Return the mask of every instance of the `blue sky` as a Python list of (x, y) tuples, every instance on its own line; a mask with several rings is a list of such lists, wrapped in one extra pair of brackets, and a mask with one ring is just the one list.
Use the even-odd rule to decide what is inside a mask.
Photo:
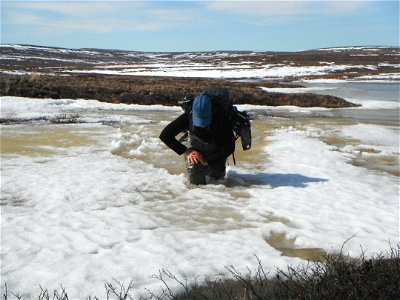
[(57, 46), (69, 48), (98, 48), (149, 51), (201, 51), (226, 50), (289, 51), (295, 51), (336, 46), (370, 45), (399, 46), (399, 1), (383, 1), (379, 0), (347, 1), (342, 0), (330, 1), (196, 1), (3, 1), (1, 3), (1, 44), (12, 43)]

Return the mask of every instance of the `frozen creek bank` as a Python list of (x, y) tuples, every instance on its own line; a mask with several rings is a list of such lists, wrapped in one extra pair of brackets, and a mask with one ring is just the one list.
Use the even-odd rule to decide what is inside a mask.
[[(285, 117), (258, 117), (253, 122), (254, 146), (250, 152), (236, 151), (238, 166), (230, 166), (225, 183), (199, 187), (187, 185), (182, 160), (160, 143), (158, 137), (160, 129), (181, 112), (179, 108), (148, 107), (108, 104), (85, 100), (37, 100), (26, 98), (2, 97), (2, 118), (38, 118), (77, 114), (86, 124), (52, 124), (36, 122), (2, 126), (1, 163), (1, 240), (1, 277), (11, 290), (34, 297), (38, 294), (39, 285), (55, 290), (61, 284), (66, 287), (71, 298), (84, 298), (90, 295), (103, 296), (103, 283), (114, 278), (122, 282), (135, 281), (138, 294), (145, 293), (144, 288), (156, 290), (160, 283), (151, 276), (164, 267), (178, 276), (188, 278), (200, 274), (200, 279), (226, 273), (225, 266), (232, 265), (243, 271), (256, 266), (255, 254), (261, 259), (266, 269), (284, 268), (288, 264), (296, 264), (318, 249), (336, 252), (349, 237), (355, 236), (343, 248), (351, 255), (361, 254), (360, 244), (370, 254), (386, 249), (389, 241), (398, 242), (398, 180), (399, 130), (398, 126), (350, 120), (326, 115), (319, 117), (314, 110), (293, 108), (285, 111)], [(253, 115), (263, 115), (264, 109), (253, 107)]]

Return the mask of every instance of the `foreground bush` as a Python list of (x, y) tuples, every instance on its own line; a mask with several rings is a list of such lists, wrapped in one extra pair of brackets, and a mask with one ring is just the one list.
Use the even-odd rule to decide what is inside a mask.
[[(235, 280), (227, 280), (219, 279), (199, 285), (196, 282), (189, 284), (187, 280), (181, 280), (167, 270), (161, 270), (154, 276), (160, 280), (161, 292), (157, 294), (149, 290), (148, 297), (142, 299), (172, 300), (213, 299), (223, 300), (227, 299), (256, 300), (281, 299), (363, 299), (400, 299), (400, 244), (392, 248), (385, 254), (379, 254), (367, 259), (363, 253), (359, 258), (354, 258), (341, 254), (326, 254), (316, 262), (304, 264), (297, 267), (289, 267), (285, 270), (277, 270), (275, 277), (264, 271), (261, 261), (258, 259), (258, 268), (244, 276), (232, 266), (226, 268)], [(120, 300), (133, 299), (132, 293), (134, 288), (134, 283), (130, 282), (128, 286), (117, 282), (115, 284), (105, 283), (106, 299), (116, 299)], [(50, 293), (42, 288), (38, 300), (68, 300), (66, 289)], [(182, 288), (179, 293), (174, 292), (168, 285), (172, 280)], [(3, 299), (15, 298), (22, 299), (18, 294), (11, 293), (6, 290)], [(87, 299), (99, 299), (96, 297), (88, 297)]]
[(386, 255), (380, 254), (368, 259), (363, 255), (357, 259), (341, 254), (324, 254), (319, 261), (296, 267), (289, 267), (285, 270), (277, 270), (274, 278), (265, 272), (260, 261), (254, 275), (243, 275), (232, 266), (226, 269), (234, 276), (235, 281), (225, 281), (219, 280), (209, 283), (205, 286), (197, 286), (191, 289), (186, 289), (185, 293), (178, 296), (169, 294), (168, 288), (157, 299), (254, 299), (262, 300), (273, 299), (350, 299), (382, 299), (389, 300), (400, 299), (400, 244), (396, 247), (392, 247)]

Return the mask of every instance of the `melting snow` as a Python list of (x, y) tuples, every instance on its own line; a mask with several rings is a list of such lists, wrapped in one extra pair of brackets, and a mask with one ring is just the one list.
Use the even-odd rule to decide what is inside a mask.
[[(253, 254), (259, 257), (267, 270), (299, 263), (300, 259), (281, 255), (281, 251), (266, 241), (277, 234), (294, 242), (294, 248), (319, 248), (329, 251), (337, 251), (347, 239), (354, 236), (343, 249), (352, 255), (359, 255), (362, 246), (369, 254), (386, 249), (389, 241), (396, 242), (399, 234), (398, 177), (385, 172), (356, 166), (350, 163), (355, 150), (339, 151), (337, 147), (323, 142), (321, 136), (332, 134), (354, 140), (377, 151), (385, 151), (384, 155), (398, 156), (398, 128), (367, 124), (355, 124), (336, 126), (332, 129), (314, 124), (302, 124), (299, 120), (289, 127), (283, 119), (282, 126), (274, 128), (280, 121), (262, 119), (253, 121), (255, 143), (248, 157), (244, 157), (237, 166), (229, 166), (226, 183), (198, 187), (189, 185), (185, 176), (182, 159), (166, 148), (158, 139), (159, 131), (181, 111), (177, 108), (150, 107), (101, 103), (93, 100), (39, 100), (3, 96), (1, 100), (1, 117), (24, 118), (76, 113), (90, 124), (52, 125), (22, 125), (2, 126), (2, 148), (12, 142), (26, 150), (49, 151), (44, 154), (30, 155), (14, 148), (2, 153), (2, 182), (1, 189), (2, 233), (1, 277), (11, 291), (27, 293), (26, 298), (33, 298), (39, 293), (39, 284), (50, 289), (66, 287), (70, 298), (84, 298), (90, 295), (103, 297), (103, 283), (113, 278), (126, 283), (134, 279), (137, 295), (144, 292), (144, 286), (155, 291), (161, 283), (152, 277), (160, 268), (167, 268), (177, 276), (190, 279), (192, 275), (200, 275), (200, 280), (225, 273), (225, 266), (232, 265), (245, 272), (247, 267), (254, 268), (257, 264)], [(118, 121), (117, 126), (101, 125), (108, 120)], [(57, 134), (61, 130), (69, 139)]]

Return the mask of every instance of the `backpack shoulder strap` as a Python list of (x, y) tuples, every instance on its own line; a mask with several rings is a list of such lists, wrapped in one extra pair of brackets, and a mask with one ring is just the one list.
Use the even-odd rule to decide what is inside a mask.
[(179, 106), (183, 109), (185, 113), (190, 114), (192, 110), (192, 108), (193, 102), (195, 98), (191, 97), (185, 97), (184, 100), (180, 101), (178, 101)]

